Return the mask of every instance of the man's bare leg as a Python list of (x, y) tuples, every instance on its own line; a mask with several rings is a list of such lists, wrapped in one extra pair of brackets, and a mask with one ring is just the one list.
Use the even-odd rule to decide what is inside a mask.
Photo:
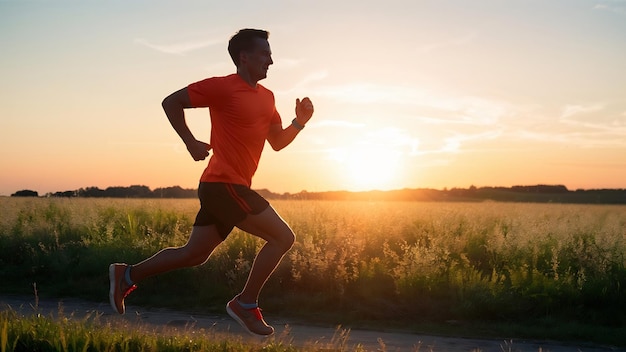
[(130, 273), (130, 277), (133, 282), (138, 282), (148, 277), (176, 269), (201, 265), (206, 262), (213, 251), (223, 240), (218, 233), (215, 225), (209, 226), (194, 226), (187, 243), (183, 246), (166, 248), (158, 252), (149, 258), (137, 264), (133, 265)]
[(114, 263), (109, 266), (109, 279), (110, 283), (109, 294), (109, 298), (112, 308), (121, 314), (125, 314), (125, 307), (124, 300), (137, 286), (133, 284), (142, 280), (150, 276), (162, 273), (179, 268), (195, 266), (202, 264), (207, 260), (213, 251), (223, 240), (219, 235), (215, 226), (195, 226), (192, 231), (188, 242), (183, 246), (179, 247), (165, 248), (149, 258), (132, 267), (122, 263)]
[(270, 205), (268, 208), (258, 215), (250, 215), (236, 227), (242, 230), (259, 237), (267, 241), (257, 255), (244, 288), (239, 297), (241, 303), (253, 303), (257, 302), (261, 290), (269, 277), (274, 271), (287, 251), (291, 248), (295, 240), (295, 236), (292, 230), (280, 216), (275, 211)]
[(257, 303), (260, 291), (285, 254), (291, 247), (295, 239), (293, 232), (274, 210), (271, 206), (270, 206), (258, 215), (248, 215), (245, 220), (238, 224), (237, 227), (247, 232), (264, 239), (267, 241), (256, 257), (245, 286), (241, 293), (227, 303), (227, 312), (249, 332), (255, 335), (268, 336), (274, 334), (274, 328), (265, 322), (258, 307)]

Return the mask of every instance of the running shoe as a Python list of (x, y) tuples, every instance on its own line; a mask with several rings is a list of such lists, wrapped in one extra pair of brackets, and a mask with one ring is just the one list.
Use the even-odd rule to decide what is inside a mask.
[(128, 285), (125, 278), (125, 272), (128, 265), (117, 263), (109, 265), (109, 271), (110, 287), (109, 296), (111, 307), (120, 314), (125, 314), (125, 308), (124, 299), (133, 291), (138, 287), (135, 285)]
[(274, 328), (266, 323), (263, 318), (261, 311), (258, 307), (251, 309), (245, 309), (239, 304), (238, 295), (226, 304), (226, 309), (229, 315), (234, 319), (248, 332), (253, 335), (268, 336), (274, 334)]

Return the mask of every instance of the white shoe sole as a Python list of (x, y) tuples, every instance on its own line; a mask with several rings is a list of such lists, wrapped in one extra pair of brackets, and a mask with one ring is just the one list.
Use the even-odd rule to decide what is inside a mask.
[(113, 310), (116, 312), (120, 314), (124, 314), (126, 312), (119, 313), (116, 306), (115, 301), (115, 288), (116, 284), (115, 279), (115, 264), (111, 264), (109, 267), (109, 275), (110, 285), (109, 296), (110, 304)]

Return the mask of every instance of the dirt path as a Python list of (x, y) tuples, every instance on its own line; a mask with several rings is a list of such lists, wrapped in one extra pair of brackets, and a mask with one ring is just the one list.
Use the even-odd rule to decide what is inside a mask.
[[(346, 329), (334, 327), (321, 327), (307, 326), (291, 322), (285, 319), (277, 319), (268, 315), (266, 318), (275, 326), (276, 332), (274, 339), (297, 346), (316, 345), (320, 347), (338, 347), (345, 346), (344, 350), (351, 351), (359, 344), (367, 351), (417, 351), (450, 352), (538, 352), (593, 352), (626, 351), (626, 349), (618, 349), (592, 345), (568, 345), (550, 341), (497, 340), (457, 338), (401, 333)], [(162, 309), (150, 309), (134, 306), (128, 306), (126, 315), (122, 316), (113, 313), (108, 302), (97, 303), (71, 299), (65, 300), (39, 300), (38, 306), (39, 313), (57, 315), (61, 306), (65, 317), (72, 313), (79, 319), (95, 311), (107, 319), (120, 319), (158, 328), (171, 327), (182, 329), (210, 329), (220, 333), (236, 334), (247, 340), (260, 341), (256, 338), (251, 337), (235, 322), (226, 315), (207, 315)], [(24, 314), (34, 313), (35, 300), (31, 297), (0, 296), (0, 310), (10, 308)]]

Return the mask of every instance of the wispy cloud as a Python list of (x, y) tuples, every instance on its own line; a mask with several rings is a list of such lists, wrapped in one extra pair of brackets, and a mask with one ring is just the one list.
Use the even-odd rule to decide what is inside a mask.
[[(397, 134), (387, 138), (403, 142), (406, 156), (437, 154), (447, 155), (493, 148), (493, 141), (501, 141), (499, 148), (518, 148), (523, 145), (527, 148), (545, 148), (547, 144), (569, 145), (584, 148), (610, 148), (626, 146), (626, 113), (621, 106), (614, 106), (601, 102), (567, 105), (560, 107), (535, 105), (524, 106), (505, 101), (475, 96), (462, 96), (397, 85), (379, 85), (371, 83), (351, 83), (341, 85), (319, 86), (314, 95), (338, 101), (345, 105), (350, 104), (354, 108), (369, 112), (374, 117), (379, 108), (387, 115), (396, 113), (406, 118), (403, 123), (407, 126), (416, 122), (423, 126), (428, 125), (428, 135), (416, 128), (414, 133), (407, 129), (405, 135)], [(368, 139), (368, 143), (376, 144), (381, 142)], [(328, 124), (340, 124), (334, 120)]]
[(619, 14), (626, 14), (626, 1), (622, 1), (618, 0), (609, 1), (605, 0), (598, 3), (593, 7), (594, 10), (607, 11)]
[(560, 123), (589, 130), (604, 131), (610, 134), (617, 134), (626, 137), (626, 118), (625, 114), (613, 114), (609, 112), (605, 105), (597, 103), (590, 105), (569, 105), (564, 108), (559, 120)]
[(471, 147), (476, 142), (481, 142), (481, 143), (495, 140), (504, 136), (504, 130), (500, 128), (473, 133), (449, 132), (447, 136), (432, 140), (428, 142), (420, 143), (418, 148), (413, 149), (409, 156), (435, 155), (438, 154), (455, 154), (470, 151), (481, 151), (486, 149), (493, 149), (493, 147), (482, 147), (478, 149)]
[(328, 77), (328, 70), (318, 70), (306, 75), (300, 79), (294, 84), (289, 88), (285, 90), (274, 90), (275, 94), (282, 95), (287, 95), (292, 93), (303, 88), (307, 87), (313, 83), (321, 81)]
[(574, 115), (595, 112), (601, 110), (604, 106), (601, 104), (597, 103), (592, 105), (568, 105), (564, 107), (561, 116), (561, 120), (565, 120)]
[(503, 133), (503, 129), (494, 129), (473, 133), (467, 133), (453, 132), (449, 136), (429, 141), (422, 141), (420, 137), (412, 134), (411, 131), (393, 127), (388, 127), (382, 129), (363, 133), (356, 144), (361, 148), (370, 149), (379, 149), (395, 155), (406, 157), (416, 157), (425, 155), (444, 154), (456, 154), (467, 150), (467, 145), (477, 141), (483, 142), (500, 138)]
[(369, 83), (349, 83), (338, 85), (321, 87), (316, 90), (316, 95), (323, 96), (350, 103), (360, 104), (364, 103), (373, 104), (383, 103), (402, 104), (408, 104), (416, 99), (422, 100), (421, 93), (412, 88), (397, 86), (387, 86)]
[(407, 154), (412, 155), (417, 153), (420, 143), (418, 138), (411, 135), (406, 131), (398, 128), (388, 127), (372, 132), (365, 136), (364, 143), (369, 144), (383, 146), (393, 149), (408, 150)]
[(345, 162), (350, 163), (354, 158), (364, 159), (359, 162), (366, 162), (369, 160), (384, 159), (387, 163), (391, 161), (396, 162), (405, 157), (409, 157), (417, 154), (419, 146), (419, 139), (410, 135), (407, 131), (397, 128), (390, 127), (381, 129), (365, 132), (357, 139), (346, 143), (336, 144), (331, 148), (325, 150), (328, 159), (344, 163)]
[[(561, 108), (555, 119), (536, 119), (530, 124), (516, 128), (509, 128), (508, 135), (511, 140), (523, 140), (533, 142), (565, 145), (582, 148), (613, 148), (626, 146), (626, 116), (612, 110), (603, 103), (593, 103), (591, 104), (570, 104)], [(537, 144), (540, 148), (543, 144)]]
[(184, 41), (168, 44), (156, 44), (152, 43), (145, 39), (141, 38), (135, 39), (135, 43), (139, 44), (163, 53), (179, 55), (184, 55), (192, 51), (212, 46), (217, 44), (221, 44), (225, 41), (222, 39), (210, 39), (191, 41)]
[(350, 104), (361, 105), (373, 105), (412, 109), (415, 118), (422, 119), (424, 123), (439, 124), (492, 125), (508, 114), (510, 107), (506, 103), (478, 97), (468, 96), (455, 96), (435, 93), (410, 87), (389, 85), (381, 85), (369, 83), (351, 83), (340, 85), (320, 87), (315, 91), (315, 95), (329, 98)]
[[(626, 147), (626, 142), (623, 135), (619, 133), (589, 132), (553, 132), (539, 131), (519, 130), (515, 132), (517, 138), (529, 141), (554, 144), (561, 144), (581, 148), (605, 148)], [(541, 145), (537, 147), (543, 148)]]

